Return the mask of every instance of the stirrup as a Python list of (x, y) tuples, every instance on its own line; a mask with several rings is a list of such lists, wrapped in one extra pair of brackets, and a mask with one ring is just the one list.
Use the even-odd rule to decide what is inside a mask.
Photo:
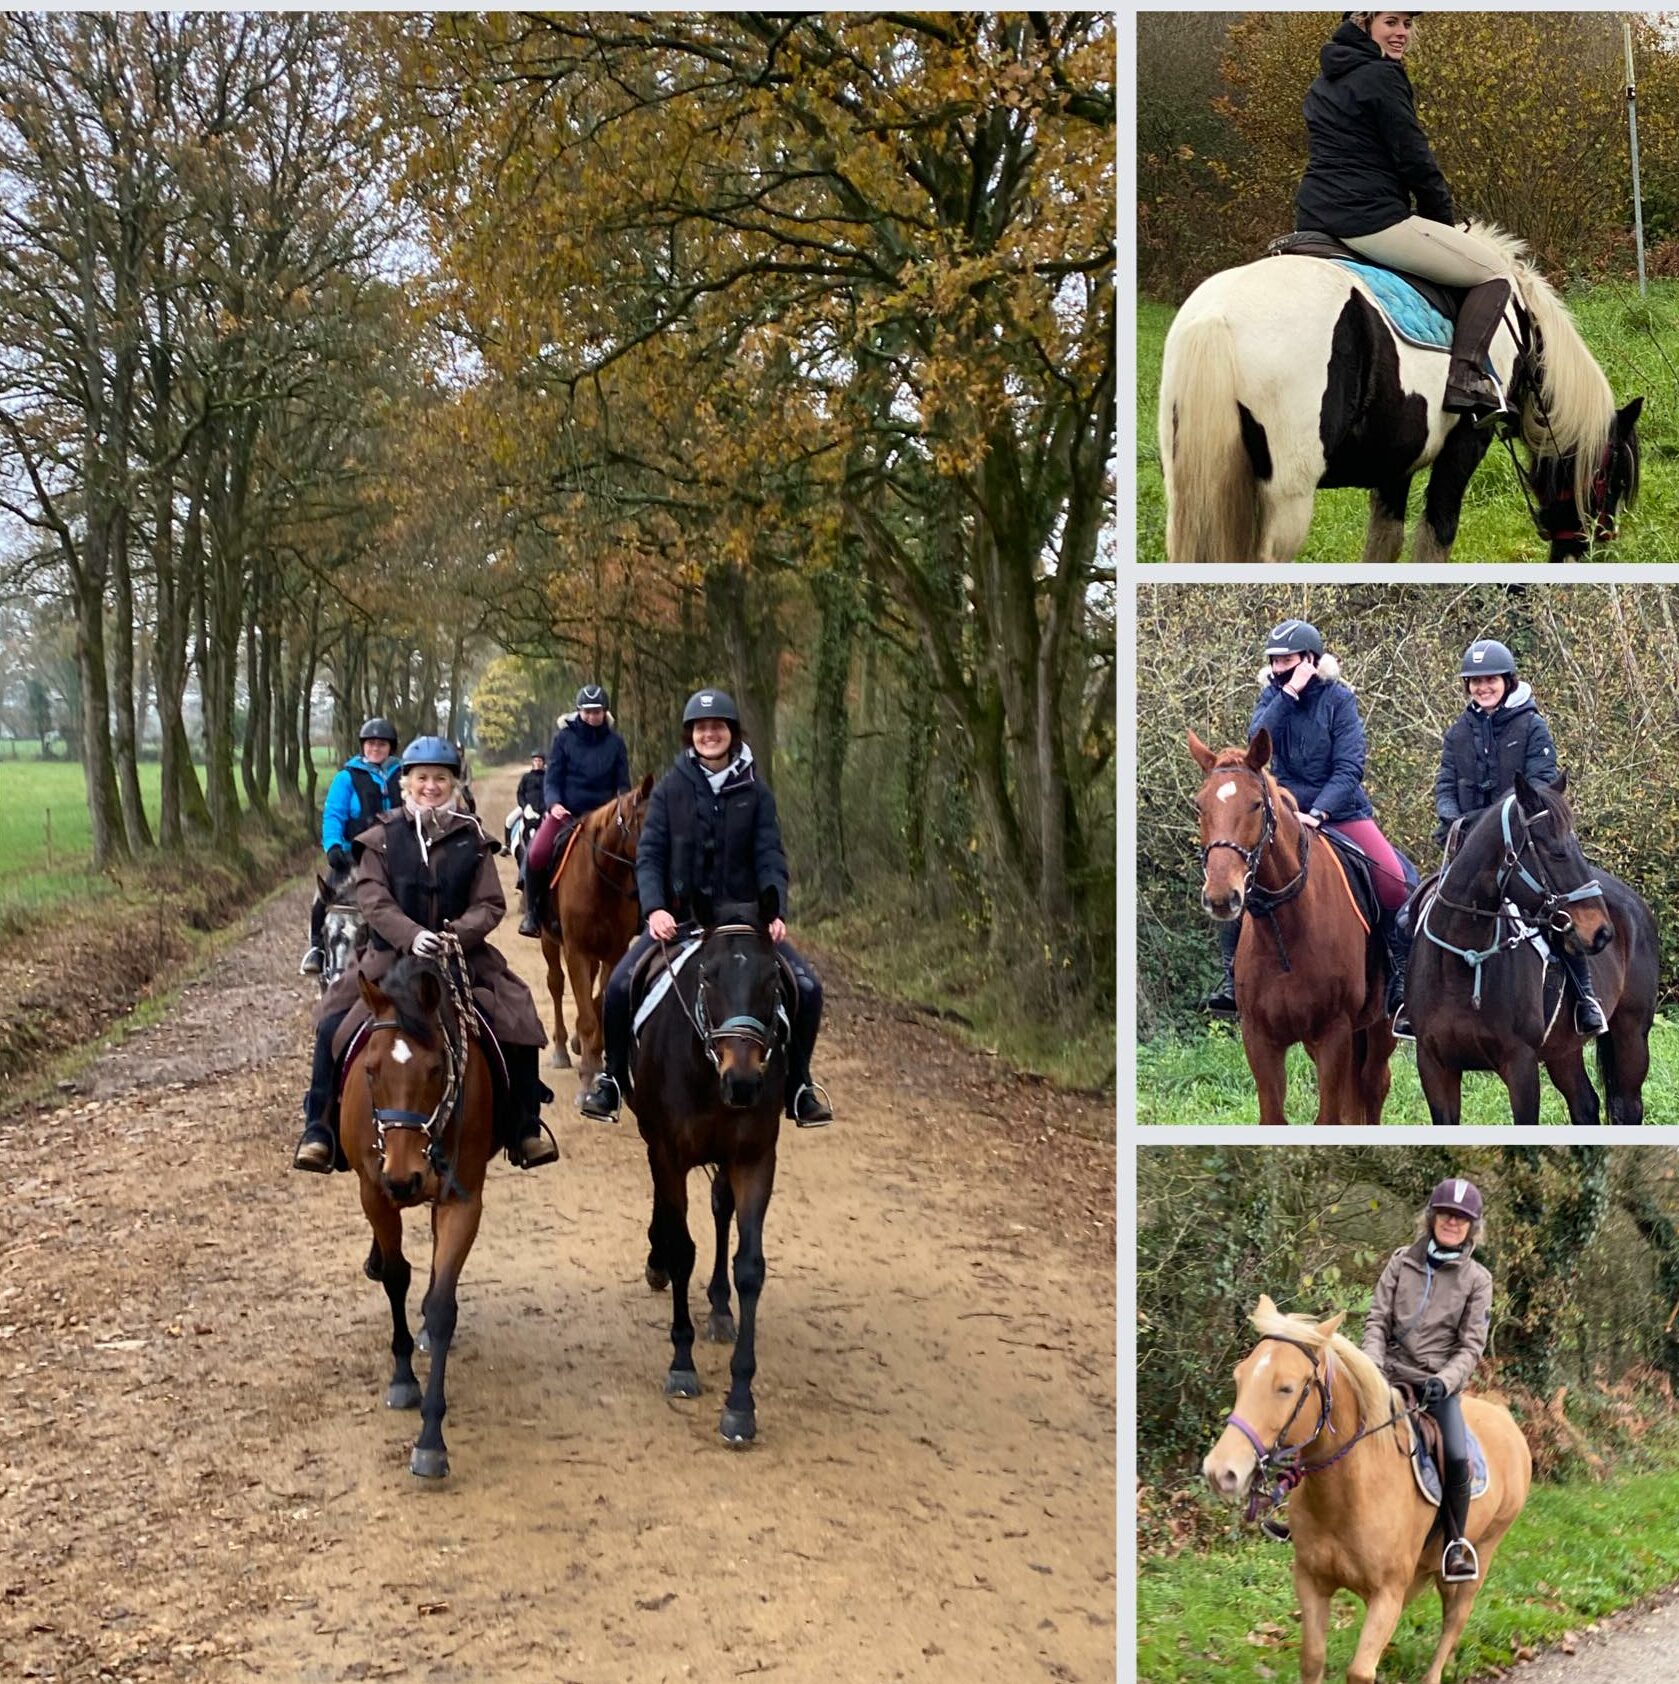
[(1391, 1016), (1390, 1031), (1396, 1040), (1405, 1040), (1414, 1041), (1416, 1036), (1407, 1014), (1407, 1008), (1403, 1002)]
[[(1471, 1582), (1480, 1579), (1480, 1573), (1478, 1557), (1473, 1545), (1466, 1537), (1447, 1541), (1442, 1551), (1440, 1574), (1443, 1581), (1450, 1583)], [(1448, 1559), (1454, 1551), (1458, 1551), (1466, 1559), (1456, 1572), (1448, 1570)]]
[[(337, 1145), (325, 1123), (306, 1125), (303, 1134), (294, 1150), (292, 1169), (304, 1172), (330, 1174), (334, 1170), (337, 1154)], [(325, 1150), (323, 1159), (316, 1149), (324, 1143)], [(317, 1138), (309, 1138), (313, 1132)]]
[[(798, 1128), (826, 1127), (834, 1119), (830, 1099), (825, 1087), (813, 1081), (805, 1081), (796, 1092), (788, 1112)], [(800, 1101), (809, 1093), (819, 1106), (820, 1114), (807, 1119), (799, 1115)]]
[[(590, 1087), (579, 1094), (577, 1104), (579, 1111), (585, 1116), (600, 1122), (617, 1123), (622, 1103), (622, 1094), (616, 1079), (602, 1071)], [(612, 1096), (608, 1102), (601, 1085), (609, 1084)]]
[(319, 976), (324, 968), (324, 954), (321, 948), (311, 945), (300, 964), (298, 975), (303, 976)]
[[(537, 1119), (537, 1133), (525, 1135), (513, 1142), (508, 1153), (510, 1161), (520, 1170), (530, 1170), (557, 1161), (560, 1155), (556, 1139), (545, 1123)], [(529, 1147), (529, 1143), (535, 1141), (534, 1147)]]
[(1583, 1035), (1596, 1036), (1606, 1033), (1608, 1028), (1607, 1020), (1600, 1003), (1594, 1001), (1590, 1003), (1596, 1006), (1596, 1014), (1602, 1027), (1588, 1028), (1580, 1021), (1588, 1003), (1585, 999), (1577, 999), (1574, 1006), (1573, 1020), (1576, 1032)]
[(1259, 1528), (1262, 1534), (1273, 1541), (1281, 1543), (1288, 1543), (1292, 1541), (1291, 1530), (1286, 1521), (1278, 1514), (1268, 1514), (1259, 1521)]

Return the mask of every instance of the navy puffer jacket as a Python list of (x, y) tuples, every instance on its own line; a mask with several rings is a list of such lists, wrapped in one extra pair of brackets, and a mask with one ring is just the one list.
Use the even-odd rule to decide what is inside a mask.
[(1545, 721), (1538, 712), (1531, 688), (1522, 681), (1490, 716), (1471, 702), (1446, 733), (1435, 788), (1436, 811), (1443, 828), (1462, 815), (1480, 813), (1512, 790), (1519, 774), (1538, 784), (1554, 783), (1558, 775), (1555, 745)]
[(1366, 738), (1352, 689), (1337, 677), (1339, 668), (1332, 654), (1319, 663), (1319, 671), (1297, 699), (1269, 676), (1248, 726), (1250, 741), (1262, 727), (1270, 733), (1273, 746), (1272, 771), (1280, 783), (1291, 792), (1304, 811), (1322, 810), (1332, 822), (1373, 817), (1374, 809), (1362, 786), (1366, 757)]
[(610, 801), (631, 787), (626, 745), (609, 720), (596, 727), (586, 726), (575, 713), (565, 716), (550, 745), (544, 779), (545, 810), (557, 803), (579, 818)]

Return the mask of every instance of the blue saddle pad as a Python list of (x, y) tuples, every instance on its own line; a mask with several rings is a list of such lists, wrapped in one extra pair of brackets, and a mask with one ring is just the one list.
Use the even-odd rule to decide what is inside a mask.
[[(1438, 1506), (1441, 1500), (1441, 1475), (1423, 1443), (1420, 1433), (1413, 1431), (1413, 1472), (1419, 1489), (1430, 1504)], [(1486, 1491), (1488, 1484), (1488, 1471), (1484, 1452), (1474, 1432), (1466, 1427), (1471, 1473), (1471, 1497), (1479, 1497)]]
[(1369, 288), (1395, 331), (1412, 343), (1427, 348), (1450, 351), (1454, 328), (1453, 322), (1406, 280), (1394, 271), (1337, 259), (1344, 268), (1357, 275)]

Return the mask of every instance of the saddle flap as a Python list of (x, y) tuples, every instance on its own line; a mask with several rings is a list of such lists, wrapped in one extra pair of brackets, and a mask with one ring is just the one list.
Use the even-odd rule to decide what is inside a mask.
[[(1439, 1507), (1442, 1495), (1442, 1467), (1444, 1459), (1438, 1424), (1426, 1412), (1413, 1418), (1413, 1426), (1426, 1422), (1435, 1442), (1432, 1446), (1426, 1443), (1424, 1432), (1413, 1431), (1411, 1464), (1414, 1480), (1424, 1500), (1434, 1507)], [(1489, 1477), (1485, 1453), (1477, 1437), (1466, 1425), (1465, 1431), (1468, 1445), (1471, 1480), (1471, 1499), (1481, 1497), (1488, 1489)]]
[(1369, 932), (1375, 932), (1381, 919), (1381, 909), (1375, 893), (1369, 857), (1355, 843), (1326, 826), (1319, 831), (1319, 836), (1327, 839), (1344, 871), (1357, 908)]

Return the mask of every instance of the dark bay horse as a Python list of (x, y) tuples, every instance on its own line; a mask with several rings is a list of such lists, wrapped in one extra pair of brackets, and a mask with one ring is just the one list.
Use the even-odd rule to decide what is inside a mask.
[(1547, 787), (1518, 777), (1513, 792), (1476, 819), (1433, 890), (1419, 896), (1406, 999), (1416, 1043), (1418, 1072), (1435, 1123), (1459, 1123), (1463, 1071), (1496, 1070), (1508, 1089), (1514, 1122), (1539, 1123), (1541, 1063), (1567, 1102), (1571, 1123), (1600, 1122), (1599, 1096), (1584, 1065), (1585, 1037), (1576, 1031), (1567, 989), (1545, 1010), (1545, 960), (1535, 944), (1536, 935), (1589, 956), (1594, 984), (1610, 1028), (1595, 1040), (1611, 1123), (1643, 1122), (1642, 1086), (1650, 1065), (1648, 1041), (1658, 991), (1658, 938), (1651, 909), (1631, 888), (1584, 858), (1566, 798), (1566, 775)]
[[(456, 1323), (458, 1281), (479, 1227), (486, 1167), (494, 1150), (494, 1085), (487, 1052), (477, 1044), (468, 988), (458, 973), (458, 947), (447, 970), (413, 957), (400, 958), (379, 985), (361, 979), (361, 992), (374, 1018), (359, 1056), (346, 1074), (341, 1103), (341, 1143), (358, 1178), (362, 1207), (374, 1234), (365, 1272), (386, 1289), (392, 1317), (394, 1367), (385, 1402), (393, 1409), (421, 1408), (422, 1429), (410, 1459), (410, 1473), (423, 1478), (444, 1478), (449, 1466), (442, 1430), (447, 1359)], [(411, 1363), (414, 1346), (405, 1309), (412, 1270), (402, 1251), (402, 1210), (423, 1203), (432, 1205), (432, 1266), (421, 1312), (431, 1366), (423, 1398)]]
[[(654, 1189), (647, 1280), (656, 1291), (668, 1283), (672, 1293), (672, 1360), (665, 1382), (666, 1395), (694, 1398), (701, 1390), (692, 1355), (695, 1333), (687, 1298), (697, 1251), (687, 1225), (688, 1175), (696, 1167), (713, 1166), (711, 1202), (716, 1234), (706, 1338), (734, 1344), (730, 1386), (721, 1414), (719, 1432), (730, 1445), (745, 1445), (757, 1435), (754, 1399), (756, 1309), (765, 1276), (762, 1228), (773, 1188), (786, 1070), (786, 1042), (794, 996), (767, 930), (775, 895), (757, 908), (698, 909), (708, 927), (644, 1025), (635, 1055), (630, 1099), (646, 1146)], [(733, 1281), (740, 1300), (738, 1332), (730, 1308), (727, 1250), (731, 1218), (739, 1229)]]
[(1270, 734), (1262, 728), (1248, 746), (1212, 750), (1189, 730), (1189, 751), (1206, 776), (1196, 798), (1203, 872), (1202, 907), (1217, 922), (1243, 919), (1235, 963), (1236, 997), (1244, 1049), (1257, 1086), (1261, 1124), (1285, 1124), (1286, 1114), (1286, 1052), (1291, 1045), (1304, 1042), (1318, 1073), (1318, 1124), (1379, 1123), (1388, 1090), (1394, 1040), (1383, 1008), (1386, 976), (1381, 944), (1370, 940), (1332, 847), (1300, 824), (1294, 798), (1265, 771), (1271, 752)]
[[(602, 1067), (604, 1046), (602, 1006), (606, 982), (636, 933), (641, 919), (633, 867), (654, 779), (649, 772), (638, 786), (588, 814), (570, 840), (548, 890), (550, 919), (543, 928), (541, 940), (554, 1016), (555, 1066), (570, 1069), (563, 1001), (566, 978), (570, 979), (577, 1026), (570, 1047), (581, 1057), (580, 1078), (586, 1086)], [(557, 941), (550, 925), (557, 922), (561, 935)]]

